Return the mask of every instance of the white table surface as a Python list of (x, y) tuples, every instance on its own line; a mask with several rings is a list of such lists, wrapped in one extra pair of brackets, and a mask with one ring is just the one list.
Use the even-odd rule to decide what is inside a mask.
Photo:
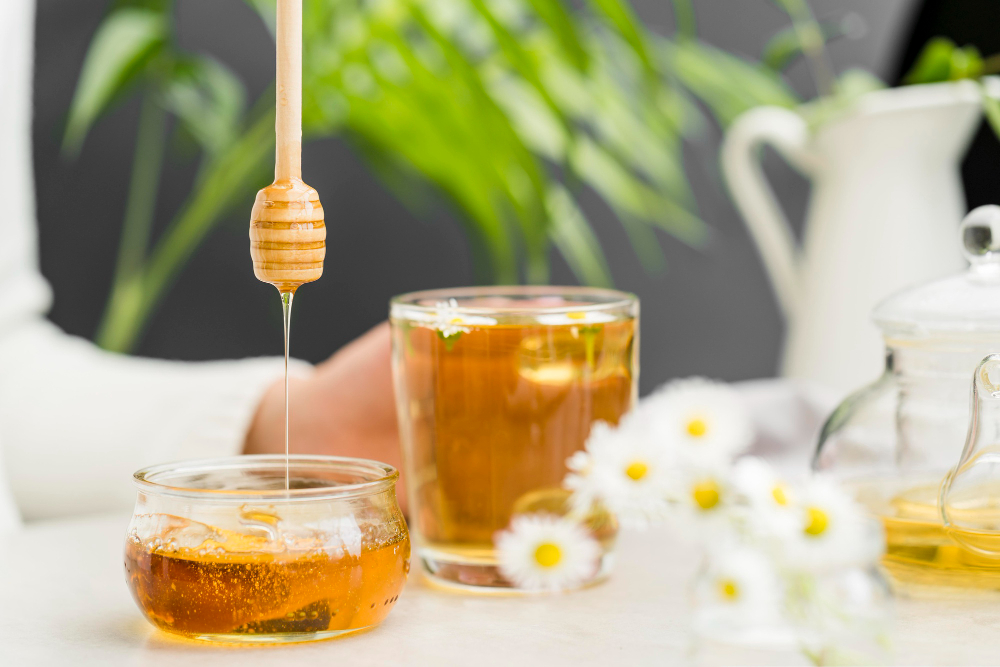
[[(36, 524), (15, 537), (0, 539), (0, 666), (69, 665), (257, 666), (303, 664), (348, 665), (515, 665), (519, 667), (566, 665), (683, 665), (687, 640), (685, 578), (694, 562), (666, 531), (622, 535), (615, 575), (605, 584), (571, 594), (530, 598), (457, 595), (427, 586), (415, 567), (403, 594), (385, 623), (370, 631), (323, 642), (276, 647), (232, 648), (172, 638), (148, 625), (134, 605), (125, 583), (122, 564), (122, 543), (128, 517), (114, 516)], [(1000, 601), (902, 601), (897, 602), (896, 655), (898, 664), (1000, 664)], [(797, 655), (772, 653), (768, 660), (785, 664), (805, 664)]]

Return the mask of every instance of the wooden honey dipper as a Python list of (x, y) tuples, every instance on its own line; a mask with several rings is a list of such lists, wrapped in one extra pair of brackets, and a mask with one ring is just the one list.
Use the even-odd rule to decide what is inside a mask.
[(277, 0), (276, 47), (276, 153), (274, 182), (258, 192), (252, 211), (249, 231), (251, 255), (256, 278), (275, 286), (280, 293), (283, 309), (285, 373), (284, 378), (285, 420), (284, 429), (285, 451), (285, 490), (290, 488), (289, 455), (289, 381), (288, 364), (292, 298), (298, 287), (322, 277), (326, 233), (323, 208), (316, 191), (301, 180), (302, 40), (302, 0)]
[(273, 285), (283, 294), (292, 294), (303, 284), (317, 280), (322, 276), (326, 234), (323, 209), (316, 190), (301, 181), (302, 37), (302, 0), (278, 0), (276, 32), (276, 154), (274, 182), (258, 192), (251, 214), (249, 234), (254, 273), (259, 280)]

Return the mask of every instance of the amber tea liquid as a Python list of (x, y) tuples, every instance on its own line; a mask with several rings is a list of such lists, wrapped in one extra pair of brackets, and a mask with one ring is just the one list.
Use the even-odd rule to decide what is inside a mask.
[(507, 526), (513, 513), (545, 509), (560, 495), (568, 457), (583, 447), (593, 422), (601, 419), (613, 424), (632, 406), (636, 392), (636, 320), (629, 316), (596, 323), (574, 323), (574, 317), (584, 320), (584, 313), (568, 313), (556, 325), (532, 321), (443, 329), (394, 319), (394, 349), (398, 402), (411, 502), (412, 523), (419, 536), (424, 564), (432, 574), (473, 585), (496, 586), (492, 540), (496, 532)]
[[(332, 549), (321, 541), (296, 545), (295, 549), (273, 552), (263, 548), (252, 538), (232, 532), (221, 544), (212, 539), (195, 547), (177, 547), (167, 535), (146, 543), (132, 536), (125, 543), (125, 570), (132, 595), (149, 620), (163, 630), (204, 639), (253, 641), (255, 634), (265, 641), (281, 641), (320, 634), (338, 634), (375, 625), (385, 618), (401, 593), (409, 568), (410, 541), (404, 527), (377, 540), (366, 540), (356, 550)], [(215, 535), (227, 532), (211, 528)]]

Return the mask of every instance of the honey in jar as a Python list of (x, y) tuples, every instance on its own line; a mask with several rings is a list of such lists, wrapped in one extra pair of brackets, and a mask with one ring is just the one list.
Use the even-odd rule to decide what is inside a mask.
[(290, 456), (291, 485), (284, 490), (285, 456), (251, 456), (159, 466), (135, 473), (140, 493), (125, 542), (124, 561), (126, 580), (139, 609), (159, 629), (202, 640), (233, 642), (291, 642), (327, 638), (373, 626), (383, 621), (399, 598), (409, 571), (410, 543), (407, 528), (395, 498), (396, 471), (389, 466), (369, 461), (331, 457)]

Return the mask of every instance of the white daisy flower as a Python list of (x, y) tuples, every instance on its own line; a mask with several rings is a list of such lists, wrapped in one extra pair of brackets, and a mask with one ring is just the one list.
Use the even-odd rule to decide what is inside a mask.
[(862, 566), (876, 562), (884, 551), (884, 535), (880, 524), (869, 517), (865, 509), (831, 479), (816, 476), (799, 493), (797, 507), (798, 521), (793, 524), (788, 532), (785, 548), (789, 566), (795, 569), (817, 572), (858, 565)]
[(696, 460), (729, 460), (749, 447), (753, 438), (753, 428), (746, 407), (735, 391), (725, 384), (701, 378), (692, 378), (669, 383), (646, 400), (639, 408), (640, 418), (648, 421), (654, 434), (677, 448), (685, 458)]
[(724, 464), (717, 461), (698, 465), (688, 465), (681, 469), (677, 483), (672, 486), (671, 497), (675, 504), (674, 519), (682, 536), (696, 538), (703, 541), (716, 539), (720, 532), (728, 532), (733, 526), (736, 516), (734, 503), (737, 497), (731, 479), (731, 470)]
[(724, 636), (730, 640), (751, 632), (789, 635), (791, 631), (781, 612), (781, 602), (783, 598), (783, 585), (770, 560), (761, 552), (733, 541), (722, 540), (709, 554), (706, 567), (695, 586), (695, 615), (693, 621), (696, 632), (702, 636)]
[(468, 333), (472, 330), (464, 324), (465, 320), (460, 317), (455, 317), (448, 320), (446, 324), (440, 325), (437, 329), (441, 337), (447, 339), (462, 333)]
[(618, 319), (615, 315), (597, 310), (583, 310), (577, 311), (554, 313), (545, 313), (539, 314), (536, 318), (539, 323), (549, 326), (566, 325), (571, 325), (590, 326), (614, 321)]
[(547, 514), (525, 514), (515, 516), (507, 530), (499, 532), (495, 538), (501, 573), (517, 587), (528, 590), (564, 591), (579, 585), (596, 572), (601, 549), (594, 538), (579, 524), (570, 520)]
[(626, 526), (642, 528), (650, 522), (665, 516), (670, 506), (667, 497), (672, 487), (676, 485), (676, 466), (668, 449), (637, 432), (633, 422), (627, 419), (616, 428), (604, 422), (596, 422), (593, 426), (584, 451), (578, 452), (566, 461), (570, 472), (564, 480), (564, 486), (573, 491), (572, 506), (577, 512), (588, 512), (595, 501), (599, 501)]
[(769, 464), (757, 457), (745, 457), (737, 461), (733, 469), (733, 484), (740, 495), (748, 504), (747, 520), (751, 528), (755, 533), (769, 536), (785, 534), (798, 524), (800, 516), (796, 502), (796, 494), (792, 486), (785, 482)]
[(758, 457), (745, 457), (738, 460), (733, 467), (733, 481), (739, 491), (747, 500), (751, 506), (763, 508), (769, 510), (789, 510), (794, 507), (796, 495), (794, 489), (780, 477), (771, 465)]
[(459, 312), (459, 306), (457, 300), (453, 298), (447, 301), (443, 301), (435, 303), (435, 309), (430, 315), (430, 326), (438, 331), (439, 336), (446, 341), (455, 338), (461, 334), (471, 332), (475, 326), (491, 326), (497, 323), (496, 319), (488, 317)]

